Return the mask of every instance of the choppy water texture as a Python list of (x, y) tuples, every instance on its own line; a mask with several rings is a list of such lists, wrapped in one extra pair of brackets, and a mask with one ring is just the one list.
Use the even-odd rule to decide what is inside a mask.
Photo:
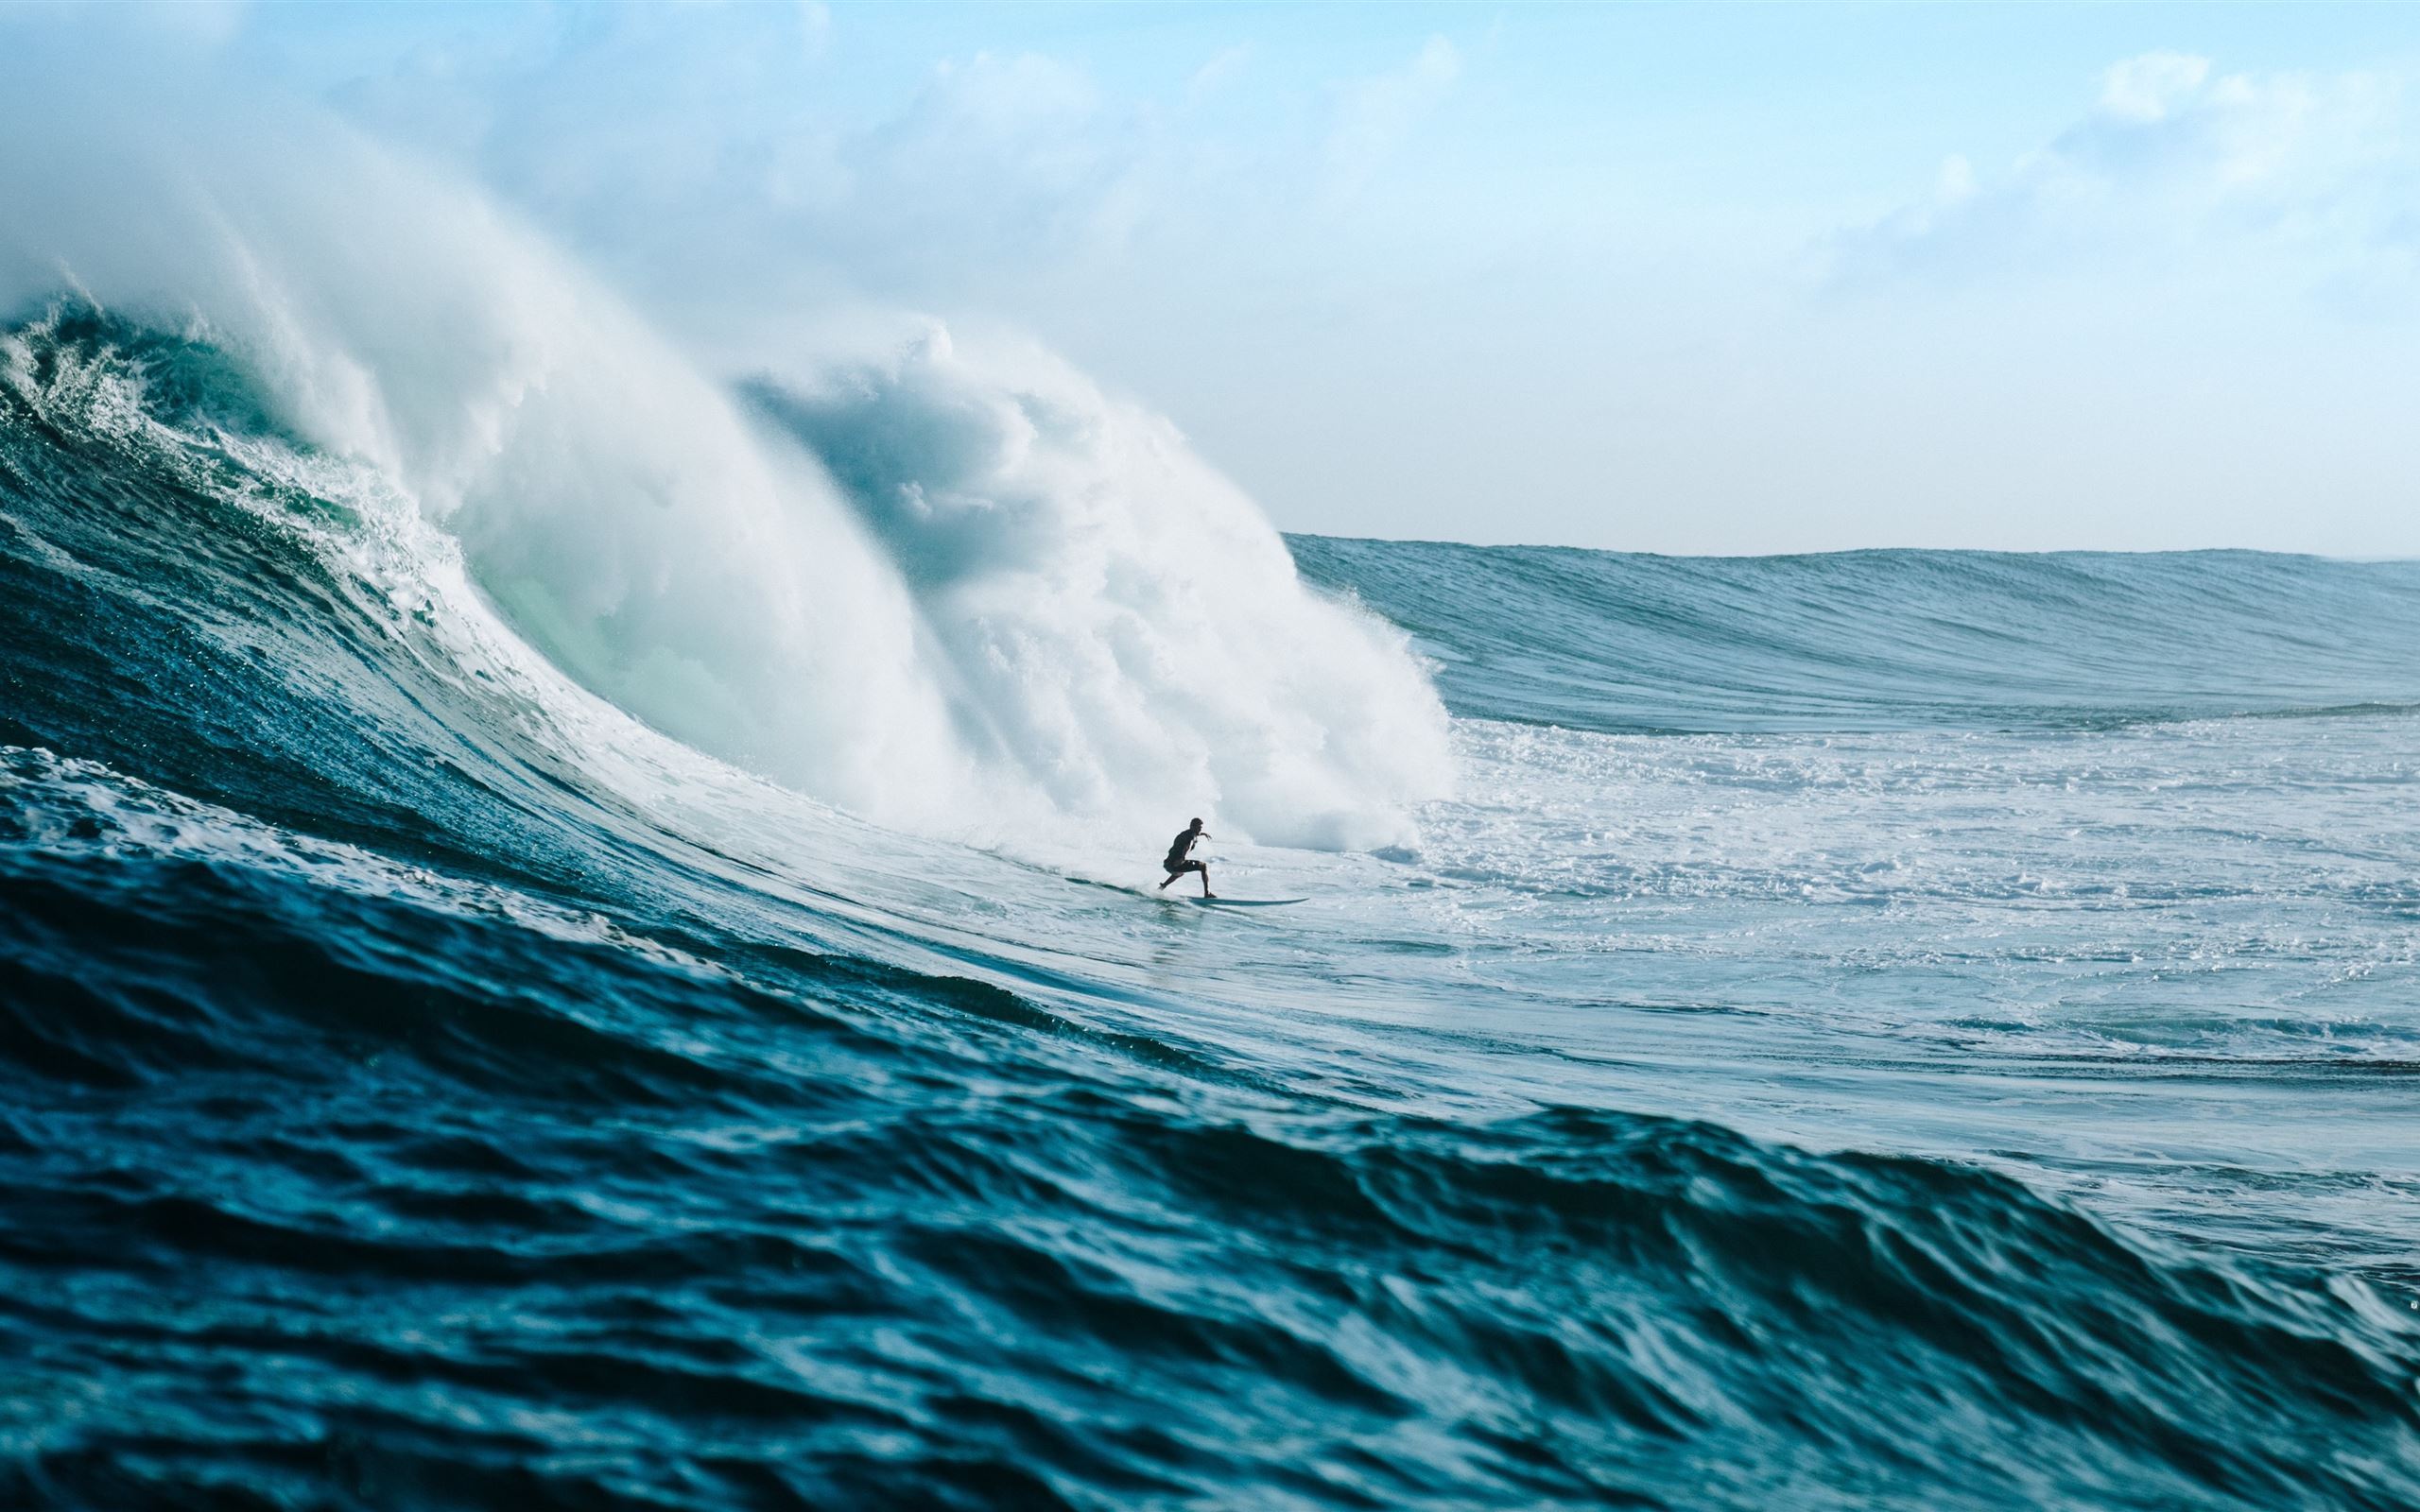
[[(213, 349), (72, 311), (9, 336), (0, 410), (0, 1503), (35, 1506), (2407, 1507), (2420, 1503), (2420, 567), (2243, 555), (2017, 557), (1912, 553), (1716, 561), (1295, 539), (1305, 576), (1409, 631), (1451, 709), (1456, 796), (1419, 808), (1417, 841), (1359, 852), (1211, 844), (1222, 888), (1310, 902), (1227, 915), (1158, 899), (1152, 853), (1057, 857), (875, 827), (700, 756), (570, 684), (468, 594), (446, 541), (360, 472), (299, 443)], [(865, 469), (898, 457), (829, 406), (811, 436)]]

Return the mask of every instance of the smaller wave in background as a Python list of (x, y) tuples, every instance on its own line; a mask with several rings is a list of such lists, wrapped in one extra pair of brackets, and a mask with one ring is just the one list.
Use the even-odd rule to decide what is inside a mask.
[(2360, 562), (2252, 552), (2022, 554), (1901, 550), (1775, 557), (1707, 558), (1294, 536), (1288, 541), (1306, 577), (1359, 600), (1415, 635), (1454, 713), (1613, 732), (1728, 732), (1946, 728), (2068, 729), (2213, 717), (2405, 711), (2420, 708), (2420, 561)]

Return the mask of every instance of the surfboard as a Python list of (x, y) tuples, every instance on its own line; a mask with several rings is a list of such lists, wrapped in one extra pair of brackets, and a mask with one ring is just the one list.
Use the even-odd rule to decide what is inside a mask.
[(1307, 898), (1268, 899), (1248, 899), (1215, 897), (1206, 899), (1196, 896), (1182, 900), (1201, 906), (1253, 907), (1281, 906), (1307, 902)]

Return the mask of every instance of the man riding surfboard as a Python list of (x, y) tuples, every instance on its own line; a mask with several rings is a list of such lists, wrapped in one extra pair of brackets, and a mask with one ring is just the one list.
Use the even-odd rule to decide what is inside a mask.
[(1188, 858), (1188, 852), (1197, 841), (1208, 837), (1201, 819), (1197, 816), (1191, 820), (1189, 827), (1176, 835), (1164, 861), (1168, 875), (1159, 886), (1162, 890), (1187, 872), (1200, 872), (1202, 884), (1202, 898), (1216, 898), (1210, 889), (1207, 865), (1203, 862)]

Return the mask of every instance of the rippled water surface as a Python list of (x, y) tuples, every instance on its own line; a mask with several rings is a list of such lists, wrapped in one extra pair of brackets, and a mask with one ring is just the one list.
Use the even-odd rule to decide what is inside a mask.
[(1320, 850), (1214, 839), (1219, 890), (1305, 903), (1219, 912), (1154, 892), (1156, 848), (884, 828), (697, 754), (573, 684), (451, 582), (445, 545), (269, 422), (209, 350), (89, 316), (12, 333), (0, 443), (0, 1502), (43, 1506), (2406, 1507), (2420, 1503), (2420, 567), (2251, 556), (2009, 558), (1924, 553), (1710, 561), (1294, 539), (1307, 578), (1409, 633), (1452, 711), (1453, 796), (1422, 804), (1400, 844)]

